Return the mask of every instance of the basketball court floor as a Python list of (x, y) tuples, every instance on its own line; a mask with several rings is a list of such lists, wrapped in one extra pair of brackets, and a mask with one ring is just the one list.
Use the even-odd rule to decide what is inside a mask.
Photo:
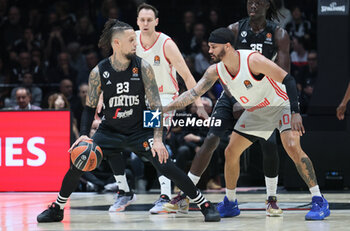
[[(279, 194), (279, 204), (284, 210), (284, 217), (266, 217), (264, 209), (264, 203), (265, 195), (262, 190), (261, 193), (238, 193), (241, 215), (234, 218), (224, 218), (221, 222), (207, 223), (203, 221), (203, 216), (197, 209), (195, 205), (191, 205), (191, 211), (187, 214), (170, 214), (152, 215), (148, 213), (148, 209), (152, 207), (152, 203), (156, 200), (159, 194), (137, 194), (137, 201), (121, 213), (109, 213), (108, 208), (114, 201), (114, 194), (73, 193), (65, 209), (65, 216), (63, 222), (51, 223), (37, 223), (36, 216), (46, 208), (56, 197), (57, 193), (0, 193), (0, 231), (51, 230), (256, 230), (260, 231), (267, 230), (273, 231), (282, 230), (290, 231), (295, 230), (301, 231), (306, 230), (311, 231), (350, 230), (350, 193), (326, 193), (325, 197), (329, 200), (331, 211), (331, 216), (322, 221), (305, 221), (304, 217), (310, 206), (310, 193), (285, 193)], [(223, 192), (210, 192), (203, 195), (216, 204), (223, 199)]]

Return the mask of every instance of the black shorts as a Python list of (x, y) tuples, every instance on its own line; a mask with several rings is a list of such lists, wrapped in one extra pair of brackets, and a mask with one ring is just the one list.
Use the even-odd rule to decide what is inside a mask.
[(208, 136), (212, 134), (216, 136), (222, 137), (227, 134), (227, 130), (228, 131), (232, 132), (236, 121), (233, 116), (233, 106), (235, 102), (226, 95), (223, 91), (215, 106), (212, 114), (210, 115), (216, 119), (220, 119), (221, 121), (221, 126), (210, 126), (208, 134)]
[(102, 150), (104, 157), (108, 158), (108, 156), (118, 153), (129, 151), (127, 152), (133, 152), (138, 155), (145, 156), (143, 157), (149, 158), (152, 156), (151, 147), (153, 145), (154, 129), (142, 129), (141, 130), (129, 135), (124, 135), (116, 132), (109, 128), (104, 126), (103, 127), (102, 123), (92, 138), (93, 140)]

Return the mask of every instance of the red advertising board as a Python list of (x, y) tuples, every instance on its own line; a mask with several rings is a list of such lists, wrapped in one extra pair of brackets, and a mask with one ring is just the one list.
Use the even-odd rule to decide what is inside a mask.
[(6, 112), (0, 112), (0, 191), (59, 191), (63, 177), (69, 167), (69, 153), (68, 153), (70, 137), (70, 111), (16, 111)]

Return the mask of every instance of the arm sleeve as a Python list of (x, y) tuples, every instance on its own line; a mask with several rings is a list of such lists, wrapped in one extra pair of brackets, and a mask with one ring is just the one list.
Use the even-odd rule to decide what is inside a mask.
[(282, 82), (286, 87), (287, 94), (290, 101), (291, 113), (300, 113), (300, 110), (298, 100), (298, 94), (297, 90), (296, 83), (295, 79), (289, 74), (287, 74), (283, 80), (283, 82)]
[(92, 123), (94, 118), (95, 112), (95, 110), (97, 109), (86, 106), (85, 106), (82, 114), (80, 128), (80, 135), (84, 135), (89, 136), (90, 131)]

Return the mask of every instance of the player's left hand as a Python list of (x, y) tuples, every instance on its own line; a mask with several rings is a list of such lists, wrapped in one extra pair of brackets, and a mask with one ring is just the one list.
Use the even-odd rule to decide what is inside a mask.
[(292, 131), (297, 131), (301, 137), (305, 132), (305, 130), (302, 123), (302, 118), (300, 114), (298, 113), (293, 113), (291, 116), (291, 127)]
[(163, 162), (166, 163), (169, 156), (168, 152), (164, 145), (162, 141), (158, 140), (154, 140), (153, 146), (152, 146), (151, 150), (153, 157), (156, 157), (156, 153), (158, 156), (159, 161), (162, 165)]
[(202, 107), (197, 107), (197, 112), (196, 112), (199, 117), (205, 120), (209, 118), (209, 116), (206, 111), (205, 112), (204, 106), (200, 106)]

